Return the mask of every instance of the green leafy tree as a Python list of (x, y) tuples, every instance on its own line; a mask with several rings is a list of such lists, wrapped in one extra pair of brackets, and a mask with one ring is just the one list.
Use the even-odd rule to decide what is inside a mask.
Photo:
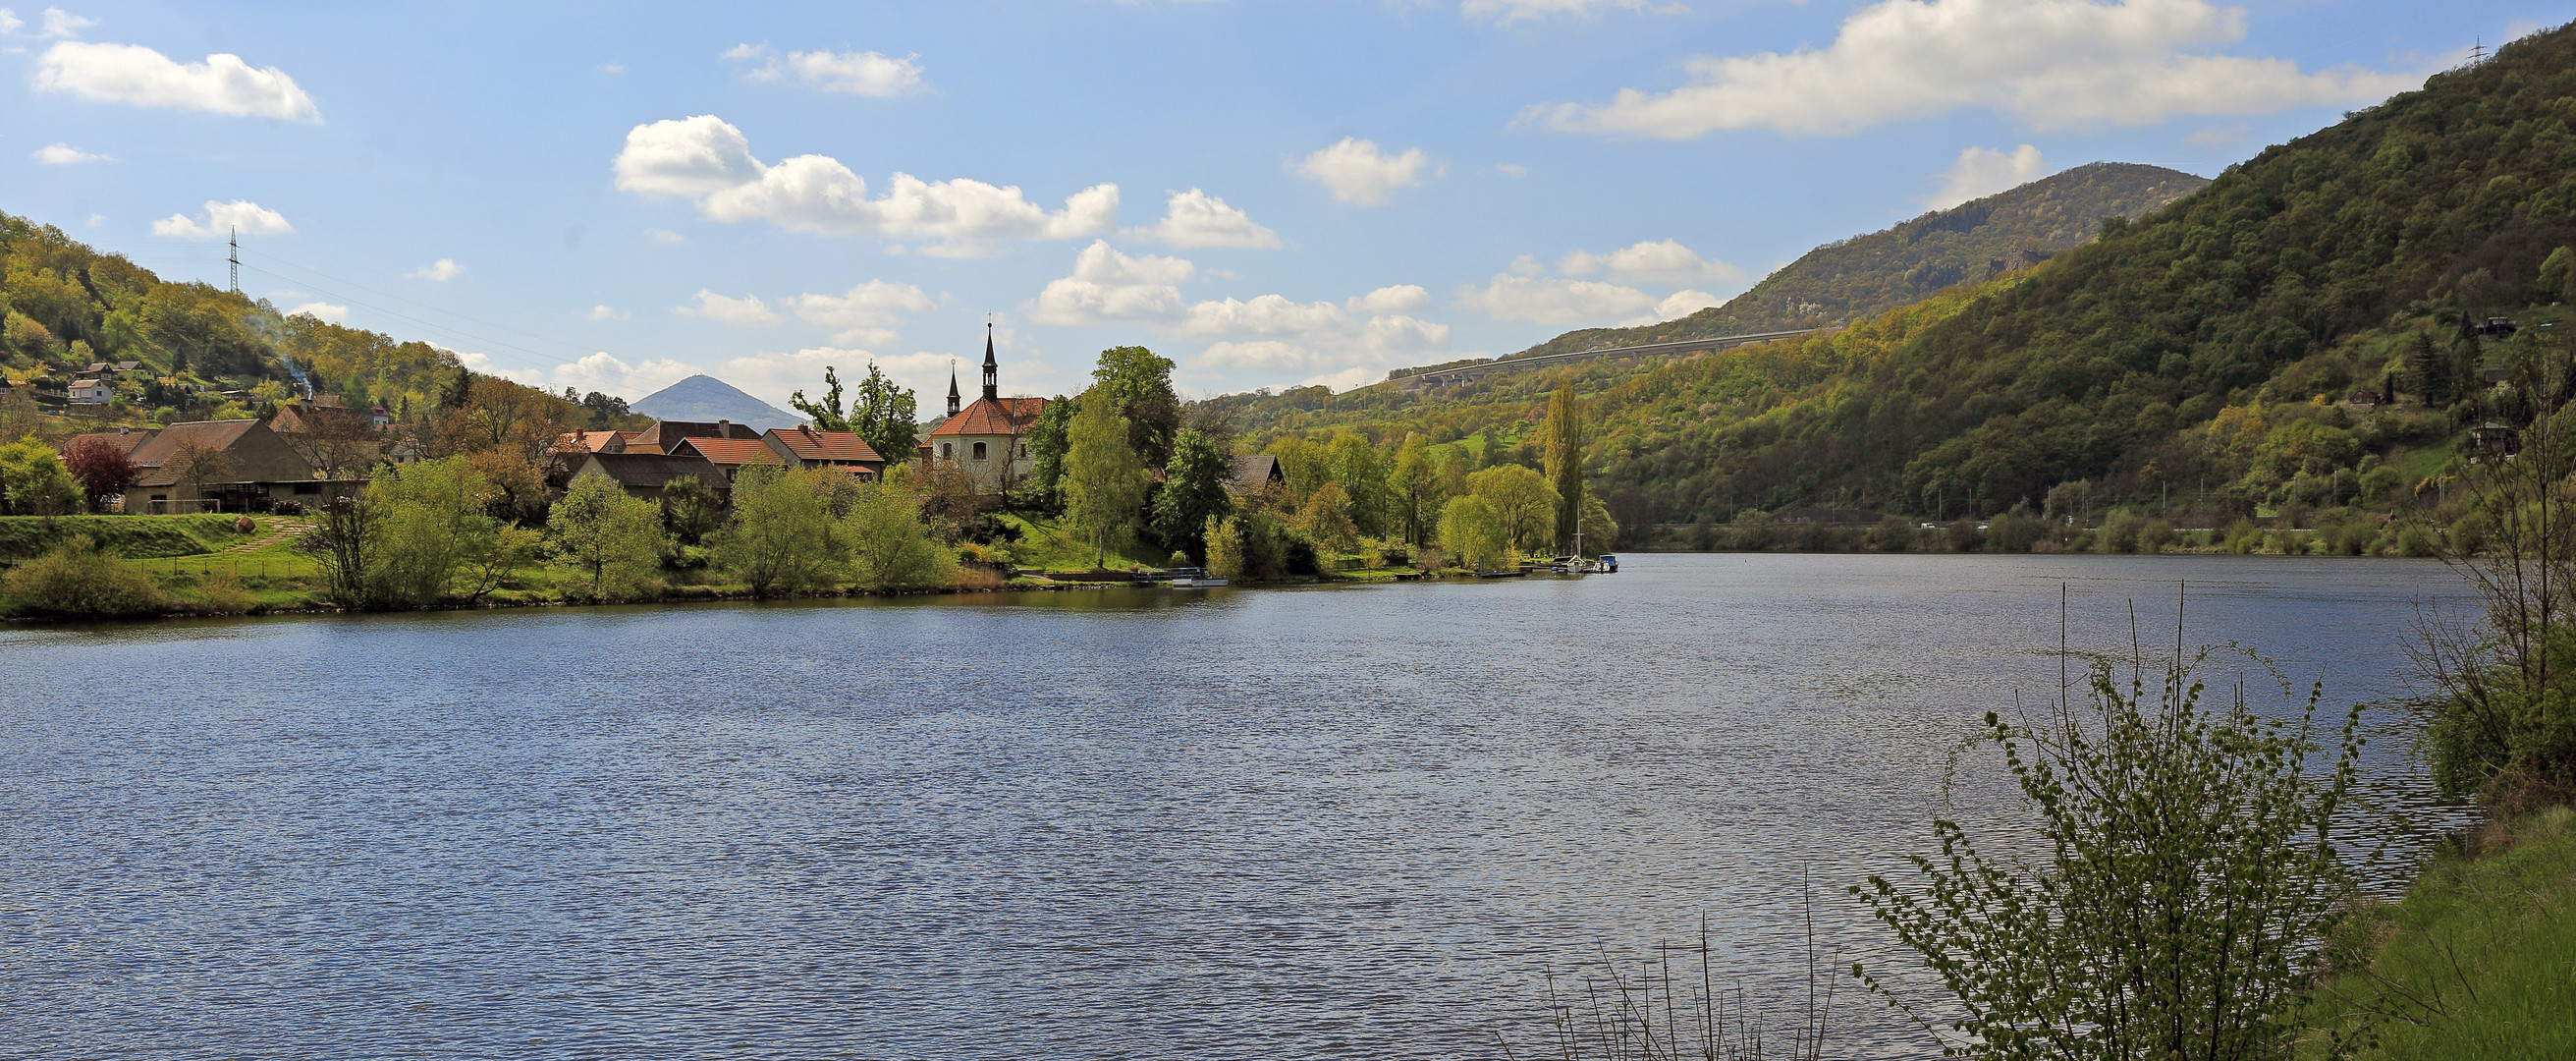
[(1348, 517), (1362, 535), (1381, 538), (1394, 529), (1394, 499), (1385, 462), (1377, 448), (1358, 432), (1344, 432), (1336, 435), (1327, 447), (1326, 460), (1332, 479), (1338, 483), (1348, 502)]
[(790, 404), (809, 418), (818, 430), (854, 432), (883, 458), (893, 463), (909, 459), (918, 448), (917, 402), (913, 391), (891, 382), (874, 362), (869, 362), (867, 375), (858, 385), (855, 404), (845, 409), (843, 402), (844, 387), (833, 366), (827, 366), (825, 376), (826, 391), (820, 401), (808, 400), (801, 389), (791, 395)]
[(2407, 371), (2414, 389), (2426, 405), (2437, 409), (2447, 407), (2455, 396), (2450, 367), (2428, 332), (2417, 331), (2406, 359)]
[(15, 515), (57, 515), (77, 512), (82, 505), (81, 494), (65, 465), (53, 449), (30, 434), (15, 442), (0, 446), (0, 513)]
[(2556, 302), (2576, 299), (2576, 248), (2561, 245), (2552, 251), (2542, 263), (2536, 275), (2533, 292), (2535, 301)]
[(1071, 426), (1062, 484), (1068, 525), (1095, 547), (1095, 567), (1104, 566), (1110, 545), (1121, 540), (1135, 524), (1149, 483), (1143, 466), (1130, 442), (1129, 424), (1098, 385), (1083, 396), (1081, 410)]
[(1358, 548), (1360, 532), (1350, 514), (1351, 505), (1338, 482), (1328, 482), (1319, 487), (1299, 512), (1299, 526), (1319, 550), (1331, 557), (1349, 553)]
[(1389, 483), (1390, 494), (1393, 500), (1394, 528), (1407, 542), (1419, 545), (1428, 543), (1441, 510), (1448, 496), (1439, 464), (1432, 458), (1426, 437), (1418, 432), (1408, 433), (1398, 452)]
[(674, 479), (665, 487), (661, 501), (665, 527), (683, 544), (698, 545), (722, 527), (725, 516), (722, 500), (699, 479), (692, 476)]
[(1527, 555), (1552, 547), (1556, 536), (1555, 520), (1559, 504), (1553, 485), (1537, 471), (1524, 465), (1503, 464), (1474, 473), (1469, 480), (1471, 493), (1489, 504), (1503, 524), (1511, 548)]
[(1206, 546), (1204, 565), (1211, 574), (1231, 580), (1245, 577), (1248, 573), (1247, 554), (1243, 521), (1234, 517), (1210, 517), (1204, 531)]
[(1583, 444), (1580, 416), (1573, 384), (1570, 380), (1559, 383), (1551, 398), (1545, 424), (1545, 475), (1556, 491), (1557, 503), (1553, 520), (1557, 537), (1555, 547), (1560, 554), (1573, 552), (1575, 532), (1581, 521), (1585, 495), (1582, 470)]
[(1584, 496), (1580, 516), (1580, 545), (1583, 552), (1596, 555), (1610, 551), (1616, 547), (1620, 527), (1605, 503), (1597, 496), (1587, 492)]
[(1081, 409), (1081, 397), (1058, 396), (1046, 404), (1026, 437), (1032, 462), (1030, 475), (1022, 483), (1027, 507), (1047, 511), (1056, 510), (1062, 503), (1061, 484), (1070, 443), (1072, 425)]
[(845, 528), (834, 517), (827, 497), (813, 472), (755, 465), (740, 472), (733, 486), (733, 518), (714, 538), (715, 561), (724, 572), (747, 585), (757, 599), (823, 587), (844, 574), (852, 552)]
[(1508, 562), (1511, 545), (1506, 521), (1500, 512), (1484, 498), (1471, 494), (1452, 498), (1444, 507), (1440, 520), (1440, 540), (1450, 559), (1461, 566), (1478, 571), (1497, 568)]
[(578, 569), (587, 583), (584, 595), (597, 601), (632, 595), (658, 574), (663, 541), (659, 506), (631, 496), (611, 478), (598, 475), (575, 476), (564, 497), (553, 504), (547, 528), (559, 555)]
[(378, 469), (366, 488), (368, 504), (380, 515), (371, 528), (378, 539), (373, 549), (374, 601), (397, 605), (414, 605), (439, 601), (471, 570), (479, 586), (498, 578), (486, 566), (507, 550), (499, 548), (500, 522), (485, 513), (495, 491), (466, 457), (452, 457)]
[(1128, 443), (1149, 467), (1160, 467), (1170, 459), (1172, 443), (1182, 424), (1181, 404), (1169, 378), (1175, 364), (1144, 347), (1124, 346), (1104, 350), (1093, 373), (1095, 384), (1089, 394), (1104, 395), (1128, 425)]
[(1950, 1000), (1939, 1006), (1923, 1005), (1856, 962), (1863, 983), (1932, 1033), (1952, 1056), (1988, 1058), (2289, 1058), (2310, 961), (2351, 890), (2336, 844), (2358, 772), (2360, 708), (2347, 713), (2334, 749), (2320, 749), (2312, 733), (2322, 686), (2312, 687), (2302, 708), (2284, 679), (2285, 712), (2257, 712), (2241, 697), (2212, 711), (2186, 660), (2176, 657), (2151, 692), (2141, 663), (2123, 683), (2105, 661), (2091, 668), (2089, 711), (2062, 698), (2035, 723), (2009, 722), (1990, 711), (1981, 739), (1999, 749), (2042, 831), (2038, 861), (1987, 856), (1956, 822), (1935, 821), (1940, 855), (1912, 857), (1923, 886), (1906, 890), (1878, 875), (1851, 889), (1940, 980)]
[(1185, 428), (1176, 436), (1163, 487), (1153, 500), (1153, 525), (1167, 546), (1203, 558), (1208, 545), (1203, 536), (1210, 522), (1231, 513), (1232, 504), (1228, 486), (1232, 476), (1232, 460), (1211, 438), (1196, 430)]
[(844, 520), (854, 553), (852, 570), (858, 585), (873, 589), (938, 587), (956, 582), (956, 559), (935, 540), (922, 520), (920, 499), (897, 484), (862, 485)]

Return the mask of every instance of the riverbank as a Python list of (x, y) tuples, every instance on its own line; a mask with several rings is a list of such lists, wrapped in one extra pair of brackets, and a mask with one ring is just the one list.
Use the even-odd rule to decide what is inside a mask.
[(2376, 1044), (2359, 1057), (2430, 1060), (2576, 1057), (2576, 808), (2558, 807), (2484, 827), (2460, 849), (2435, 856), (2400, 902), (2364, 911), (2344, 927), (2344, 943), (2367, 955), (2367, 964), (2328, 981), (2325, 1003), (2310, 1015), (2310, 1056), (2322, 1057), (2331, 1030), (2370, 1015), (2380, 1016)]

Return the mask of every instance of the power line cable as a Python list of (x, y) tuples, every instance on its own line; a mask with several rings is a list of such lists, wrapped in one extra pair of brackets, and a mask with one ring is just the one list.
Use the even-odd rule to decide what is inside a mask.
[(308, 272), (327, 281), (363, 291), (410, 305), (423, 310), (468, 321), (480, 325), (575, 349), (588, 348), (587, 344), (531, 332), (505, 324), (480, 319), (442, 307), (430, 305), (401, 295), (372, 288), (312, 266), (301, 264), (276, 256), (253, 252), (253, 256), (278, 264)]

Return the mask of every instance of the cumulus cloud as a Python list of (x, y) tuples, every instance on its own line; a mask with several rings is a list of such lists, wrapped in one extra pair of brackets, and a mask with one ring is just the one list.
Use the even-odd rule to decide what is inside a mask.
[(1964, 148), (1951, 167), (1939, 175), (1942, 186), (1923, 200), (1926, 206), (1935, 210), (1945, 209), (2035, 180), (2047, 174), (2040, 150), (2024, 143), (2009, 153), (1981, 147)]
[(594, 321), (620, 321), (629, 319), (630, 314), (605, 304), (594, 305), (587, 315), (587, 319)]
[(1345, 304), (1351, 312), (1369, 314), (1395, 314), (1415, 312), (1428, 307), (1431, 301), (1427, 290), (1419, 285), (1406, 284), (1381, 287), (1366, 294), (1348, 299)]
[(442, 258), (408, 274), (409, 278), (438, 282), (450, 280), (463, 273), (465, 269), (451, 259)]
[(86, 152), (59, 142), (39, 149), (32, 153), (33, 158), (46, 165), (71, 165), (79, 163), (110, 160), (109, 156)]
[(917, 54), (898, 59), (875, 52), (795, 51), (781, 56), (768, 46), (743, 44), (723, 53), (726, 60), (756, 63), (744, 76), (748, 81), (793, 83), (819, 91), (883, 98), (915, 93), (926, 88)]
[(783, 318), (756, 295), (750, 294), (737, 298), (721, 295), (703, 288), (696, 296), (696, 305), (676, 307), (674, 311), (686, 315), (697, 316), (741, 327), (766, 327), (780, 322)]
[(2152, 125), (2176, 115), (2263, 114), (2298, 106), (2371, 102), (2421, 85), (2425, 72), (2385, 73), (2352, 66), (2304, 73), (2290, 60), (2187, 52), (2240, 41), (2246, 34), (2244, 10), (2193, 0), (1884, 0), (1849, 15), (1828, 48), (1732, 57), (1697, 56), (1683, 63), (1689, 84), (1663, 93), (1623, 88), (1609, 103), (1538, 105), (1524, 115), (1560, 130), (1683, 139), (1718, 131), (1769, 129), (1792, 135), (1843, 134), (1891, 120), (1929, 116), (1969, 107), (1996, 108), (2037, 129)]
[(25, 25), (23, 20), (17, 17), (10, 9), (0, 7), (0, 35), (12, 35)]
[(1605, 254), (1594, 254), (1580, 250), (1569, 253), (1558, 262), (1557, 271), (1565, 276), (1585, 276), (1604, 271), (1629, 279), (1674, 283), (1687, 283), (1707, 281), (1736, 282), (1745, 279), (1745, 271), (1729, 263), (1705, 258), (1674, 240), (1668, 238), (1660, 241), (1645, 241)]
[(82, 30), (95, 27), (99, 24), (93, 19), (73, 15), (57, 7), (49, 7), (40, 12), (41, 28), (38, 36), (45, 38), (66, 39), (77, 37)]
[(322, 301), (313, 301), (294, 306), (284, 311), (286, 316), (308, 316), (331, 324), (341, 324), (346, 322), (349, 310), (346, 305), (334, 304)]
[(1599, 324), (1626, 319), (1655, 308), (1659, 300), (1640, 289), (1601, 281), (1534, 277), (1504, 273), (1494, 275), (1484, 287), (1464, 286), (1454, 295), (1453, 304), (1500, 321), (1523, 321), (1547, 325)]
[(762, 220), (793, 231), (927, 243), (924, 252), (948, 257), (978, 254), (995, 241), (1073, 239), (1113, 229), (1120, 199), (1116, 184), (1097, 184), (1067, 197), (1063, 210), (1051, 212), (1028, 200), (1017, 186), (997, 186), (969, 179), (929, 182), (897, 171), (883, 196), (868, 198), (866, 181), (835, 159), (820, 155), (799, 155), (769, 166), (753, 156), (741, 131), (711, 114), (634, 126), (613, 164), (618, 188), (651, 197), (683, 197), (693, 200), (702, 216), (725, 223)]
[(1071, 274), (1048, 283), (1030, 308), (1031, 320), (1051, 325), (1092, 325), (1173, 317), (1185, 304), (1177, 286), (1197, 275), (1193, 263), (1177, 257), (1126, 254), (1097, 239), (1077, 255)]
[(1386, 154), (1374, 141), (1345, 136), (1341, 141), (1306, 156), (1295, 169), (1297, 175), (1320, 182), (1339, 201), (1368, 206), (1385, 205), (1399, 189), (1421, 186), (1423, 171), (1434, 168), (1427, 154), (1417, 147), (1395, 155)]
[(801, 320), (839, 330), (833, 341), (844, 346), (872, 346), (889, 344), (898, 337), (889, 327), (907, 314), (926, 312), (936, 307), (934, 301), (917, 286), (873, 280), (856, 285), (841, 295), (804, 293), (785, 302)]
[(228, 203), (209, 201), (204, 204), (206, 219), (202, 223), (180, 213), (152, 223), (151, 230), (155, 236), (202, 240), (227, 238), (236, 231), (243, 235), (290, 235), (295, 230), (281, 214), (246, 200), (236, 200)]
[(1503, 163), (1495, 165), (1494, 170), (1500, 175), (1510, 179), (1518, 180), (1527, 177), (1528, 169), (1525, 165), (1510, 163)]
[(1275, 231), (1252, 221), (1244, 211), (1195, 187), (1187, 191), (1169, 193), (1165, 217), (1152, 228), (1129, 230), (1125, 235), (1132, 239), (1156, 241), (1180, 249), (1215, 247), (1252, 248), (1275, 248), (1282, 245)]
[(1722, 305), (1725, 300), (1718, 296), (1700, 290), (1684, 289), (1669, 296), (1659, 302), (1654, 311), (1656, 321), (1677, 319), (1705, 309)]
[(283, 120), (321, 120), (313, 100), (280, 68), (254, 68), (233, 53), (210, 54), (203, 63), (181, 63), (145, 46), (67, 41), (48, 48), (39, 59), (32, 80), (37, 90), (65, 92), (90, 100)]
[(1623, 10), (1667, 14), (1688, 13), (1689, 8), (1679, 3), (1657, 3), (1650, 0), (1463, 0), (1461, 14), (1470, 19), (1491, 21), (1500, 24), (1538, 20), (1559, 15), (1589, 17), (1606, 10)]

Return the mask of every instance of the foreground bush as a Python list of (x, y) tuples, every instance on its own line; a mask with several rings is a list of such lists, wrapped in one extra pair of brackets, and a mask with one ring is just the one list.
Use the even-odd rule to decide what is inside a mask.
[(148, 575), (123, 563), (116, 555), (100, 550), (91, 538), (81, 534), (30, 564), (10, 571), (4, 581), (6, 590), (25, 611), (38, 615), (66, 618), (116, 617), (151, 613), (159, 609), (161, 593)]

